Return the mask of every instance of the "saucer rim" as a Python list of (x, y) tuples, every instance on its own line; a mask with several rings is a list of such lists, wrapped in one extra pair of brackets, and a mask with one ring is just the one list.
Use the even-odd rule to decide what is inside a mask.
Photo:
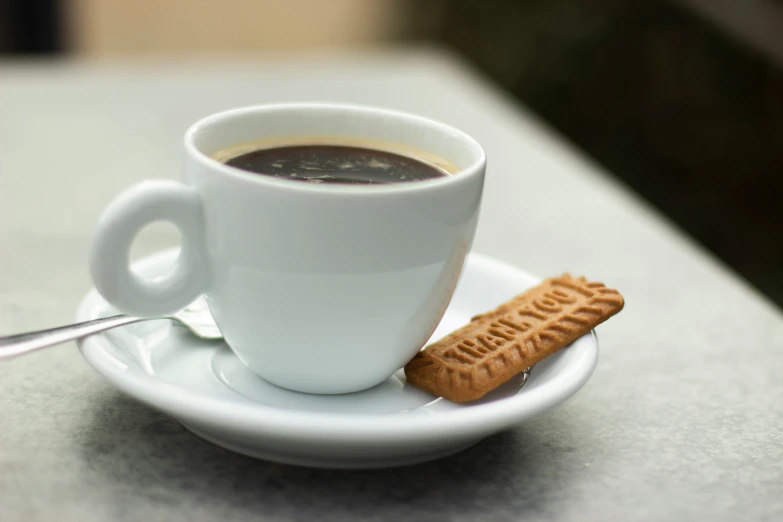
[[(576, 343), (568, 349), (576, 351), (570, 365), (560, 370), (548, 383), (502, 399), (465, 408), (421, 414), (395, 415), (361, 415), (338, 413), (305, 412), (264, 405), (232, 401), (194, 392), (183, 387), (159, 381), (152, 375), (131, 371), (103, 348), (110, 341), (100, 334), (85, 338), (77, 342), (81, 354), (93, 368), (123, 392), (150, 406), (188, 423), (213, 426), (217, 430), (229, 430), (250, 435), (305, 441), (310, 440), (339, 439), (340, 443), (399, 439), (438, 440), (450, 438), (478, 438), (509, 428), (524, 419), (549, 409), (569, 398), (587, 382), (597, 365), (599, 347), (597, 333), (593, 330), (579, 340), (589, 337), (589, 342)], [(526, 279), (533, 284), (540, 279), (519, 268), (486, 255), (470, 252), (464, 266), (472, 265), (494, 272), (504, 272), (509, 277)], [(108, 305), (93, 287), (77, 307), (76, 320), (83, 321), (95, 318), (96, 311)], [(177, 248), (158, 252), (134, 264), (135, 269), (142, 270), (177, 255)]]

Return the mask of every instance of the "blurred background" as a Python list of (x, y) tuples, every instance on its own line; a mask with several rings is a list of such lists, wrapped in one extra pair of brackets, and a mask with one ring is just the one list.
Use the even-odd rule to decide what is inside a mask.
[(0, 51), (4, 60), (39, 59), (134, 60), (157, 56), (247, 56), (342, 51), (394, 46), (437, 45), (458, 53), (648, 201), (783, 307), (783, 0), (264, 0), (0, 0)]

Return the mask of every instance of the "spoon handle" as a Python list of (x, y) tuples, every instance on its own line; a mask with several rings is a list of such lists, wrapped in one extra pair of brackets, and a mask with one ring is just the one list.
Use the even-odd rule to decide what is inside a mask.
[(74, 340), (113, 328), (154, 318), (143, 318), (125, 315), (117, 315), (109, 317), (102, 318), (54, 328), (0, 337), (0, 359), (10, 358), (58, 344)]

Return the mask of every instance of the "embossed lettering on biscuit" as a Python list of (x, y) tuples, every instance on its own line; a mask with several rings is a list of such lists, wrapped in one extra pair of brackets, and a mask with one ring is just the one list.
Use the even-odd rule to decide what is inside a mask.
[(494, 310), (474, 317), (469, 324), (455, 331), (421, 351), (404, 368), (409, 382), (421, 388), (456, 402), (475, 400), (527, 368), (569, 344), (621, 310), (624, 305), (623, 297), (615, 290), (605, 287), (604, 283), (587, 281), (584, 277), (574, 278), (568, 274), (549, 279), (506, 302)]

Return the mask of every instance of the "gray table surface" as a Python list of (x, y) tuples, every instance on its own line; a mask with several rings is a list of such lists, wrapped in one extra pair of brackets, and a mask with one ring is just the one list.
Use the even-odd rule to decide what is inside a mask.
[[(474, 248), (544, 276), (569, 270), (605, 281), (625, 293), (627, 309), (599, 329), (602, 356), (589, 384), (566, 403), (459, 455), (414, 467), (369, 471), (330, 471), (290, 467), (238, 456), (196, 438), (169, 418), (120, 394), (84, 362), (73, 344), (0, 363), (0, 520), (125, 520), (489, 520), (782, 520), (783, 508), (783, 314), (775, 306), (590, 161), (455, 58), (439, 51), (388, 52), (314, 58), (135, 62), (120, 64), (50, 63), (3, 63), (0, 78), (0, 333), (11, 333), (69, 322), (90, 285), (86, 256), (93, 223), (113, 194), (149, 176), (178, 178), (182, 135), (188, 124), (211, 112), (240, 105), (287, 100), (341, 100), (394, 107), (439, 118), (472, 133), (486, 148), (489, 159), (484, 208)], [(145, 236), (137, 250), (142, 253), (170, 244), (167, 231), (155, 229)]]

